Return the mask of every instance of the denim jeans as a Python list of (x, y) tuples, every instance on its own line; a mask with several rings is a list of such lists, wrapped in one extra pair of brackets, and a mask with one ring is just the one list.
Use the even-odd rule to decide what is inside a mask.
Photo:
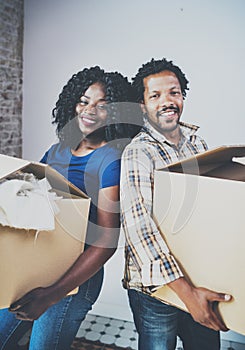
[(98, 273), (82, 285), (79, 287), (79, 291), (77, 294), (63, 298), (60, 302), (52, 306), (37, 320), (33, 322), (17, 320), (14, 314), (5, 309), (0, 310), (0, 350), (14, 350), (20, 337), (25, 334), (27, 329), (32, 326), (32, 329), (29, 348), (31, 350), (60, 350), (69, 349), (84, 318), (98, 297), (101, 289), (103, 278), (103, 268)]
[(139, 335), (139, 350), (175, 350), (177, 337), (178, 335), (181, 339), (185, 350), (220, 350), (220, 343), (219, 332), (209, 329), (194, 321), (190, 314), (180, 310), (172, 306), (166, 304), (144, 293), (134, 290), (129, 290), (128, 293), (130, 306), (132, 311), (136, 328)]

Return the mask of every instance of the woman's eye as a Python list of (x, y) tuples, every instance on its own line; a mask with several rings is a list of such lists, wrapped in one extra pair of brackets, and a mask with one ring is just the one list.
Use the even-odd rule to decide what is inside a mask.
[(80, 100), (79, 102), (78, 100), (78, 104), (83, 106), (88, 104), (88, 102), (84, 100)]
[(98, 105), (97, 108), (101, 110), (105, 110), (106, 109), (106, 105), (105, 104), (103, 105)]

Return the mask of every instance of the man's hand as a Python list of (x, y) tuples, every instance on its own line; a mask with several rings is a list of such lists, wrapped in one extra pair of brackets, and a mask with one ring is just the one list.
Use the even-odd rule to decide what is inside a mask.
[(176, 292), (176, 293), (184, 303), (195, 321), (209, 328), (216, 330), (226, 331), (230, 330), (226, 326), (221, 317), (218, 311), (218, 302), (226, 302), (231, 300), (231, 296), (226, 294), (220, 293), (215, 292), (208, 289), (199, 287), (195, 287), (189, 284), (183, 277), (177, 280), (168, 284), (168, 286)]
[(32, 321), (38, 319), (51, 305), (55, 304), (58, 300), (55, 300), (55, 297), (49, 288), (41, 288), (41, 287), (32, 290), (23, 296), (23, 297), (11, 304), (9, 311), (14, 313), (17, 319), (28, 321)]

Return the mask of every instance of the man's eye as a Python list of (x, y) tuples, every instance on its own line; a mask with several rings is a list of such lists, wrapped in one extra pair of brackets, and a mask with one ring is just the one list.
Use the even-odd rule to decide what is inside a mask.
[(180, 95), (180, 91), (172, 91), (171, 94), (174, 95)]
[(154, 95), (150, 95), (150, 99), (157, 99), (159, 96), (159, 94), (152, 94)]

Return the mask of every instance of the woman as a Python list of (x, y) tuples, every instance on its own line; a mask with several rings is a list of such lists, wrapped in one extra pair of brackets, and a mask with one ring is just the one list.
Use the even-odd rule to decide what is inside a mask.
[[(6, 349), (16, 334), (21, 332), (28, 323), (32, 323), (32, 330), (29, 349), (34, 350), (48, 350), (69, 349), (82, 321), (98, 297), (102, 284), (104, 263), (112, 256), (116, 249), (119, 231), (119, 182), (121, 150), (129, 138), (135, 135), (139, 129), (138, 125), (131, 126), (125, 123), (129, 114), (130, 104), (117, 102), (130, 102), (132, 97), (130, 84), (120, 73), (106, 73), (98, 67), (91, 67), (73, 75), (63, 89), (53, 111), (53, 121), (56, 125), (59, 142), (51, 147), (46, 153), (41, 161), (50, 165), (62, 174), (92, 199), (85, 249), (78, 259), (59, 281), (46, 288), (37, 288), (31, 291), (10, 306), (9, 310), (5, 309), (0, 311), (0, 349)], [(77, 294), (70, 296), (66, 295), (77, 286), (80, 286)]]

